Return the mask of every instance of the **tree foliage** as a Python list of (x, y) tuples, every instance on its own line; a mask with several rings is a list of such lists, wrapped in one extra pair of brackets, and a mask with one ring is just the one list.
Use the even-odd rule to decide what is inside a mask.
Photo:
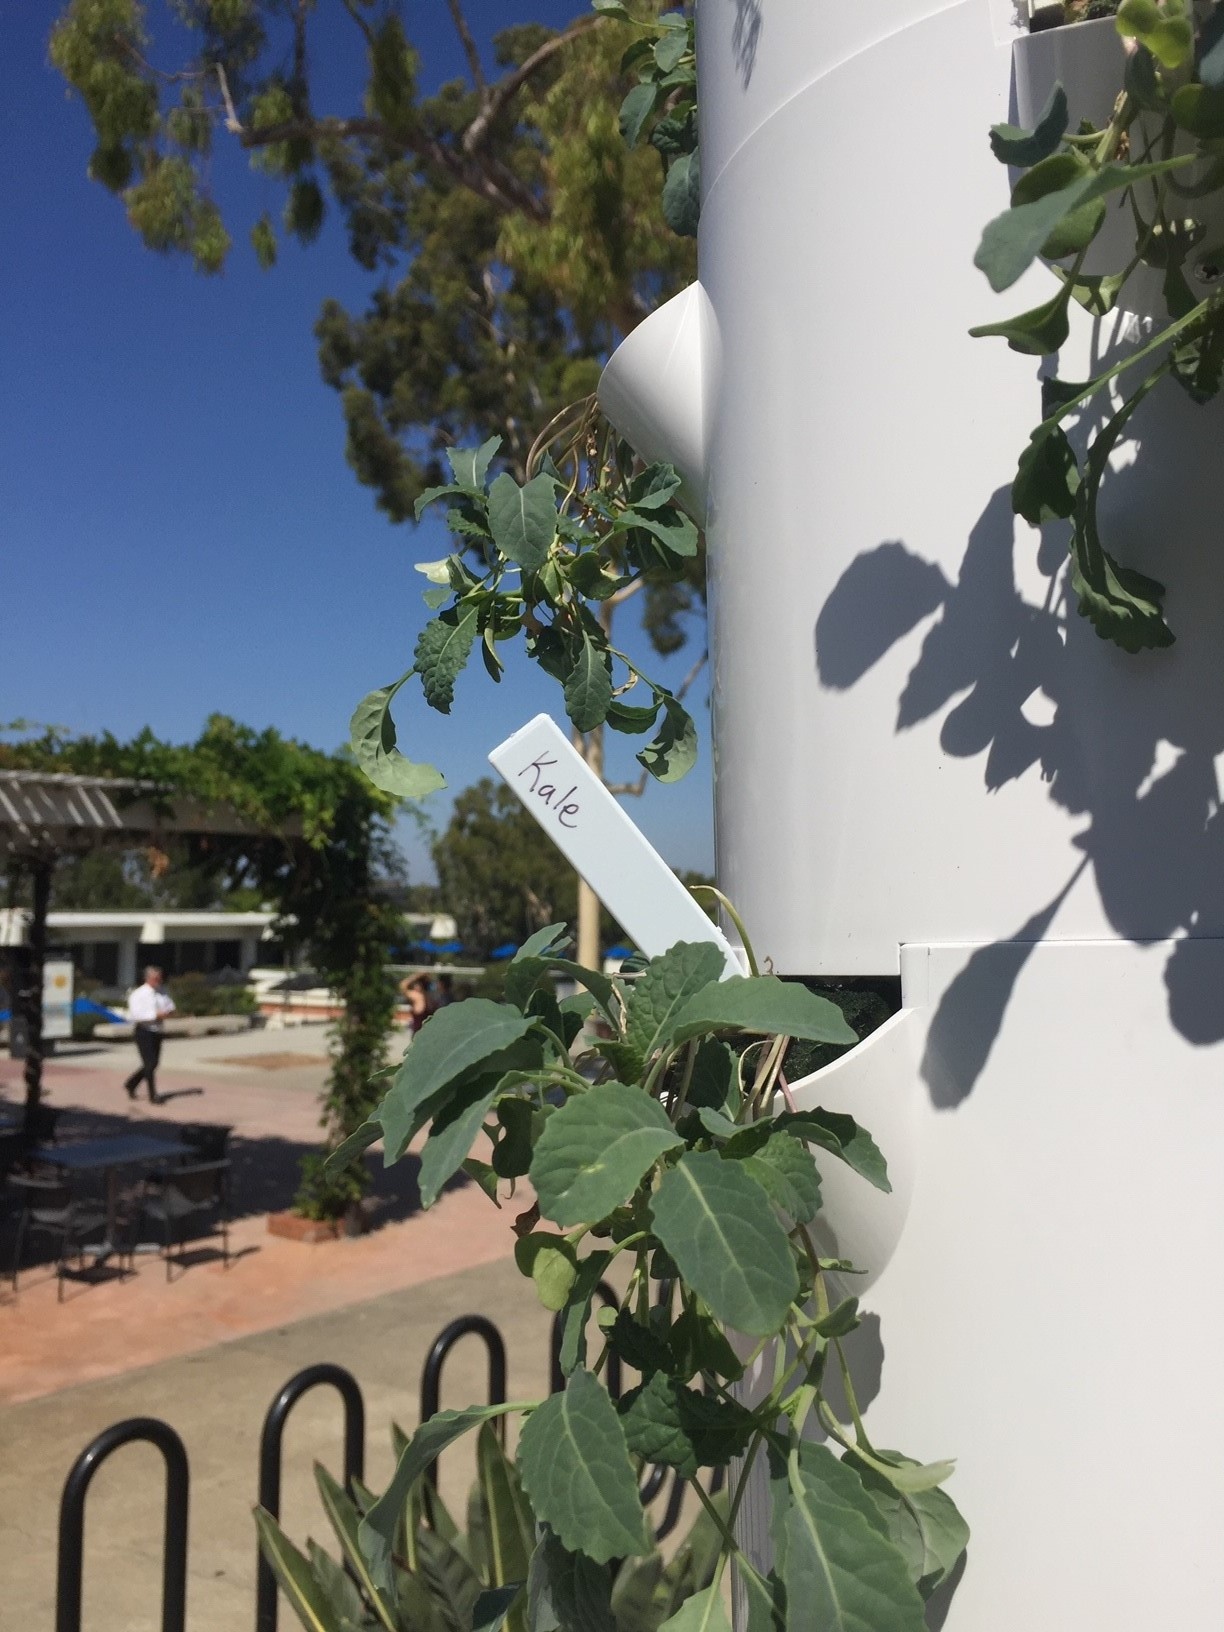
[[(575, 873), (543, 830), (507, 787), (487, 777), (458, 794), (450, 821), (431, 849), (438, 880), (437, 901), (456, 919), (464, 948), (482, 958), (501, 944), (520, 945), (541, 928), (576, 911), (577, 881)], [(608, 941), (620, 934), (619, 926), (605, 912), (602, 931)]]
[(374, 788), (346, 756), (325, 754), (269, 729), (258, 732), (214, 714), (194, 744), (168, 745), (146, 730), (128, 743), (109, 734), (71, 738), (55, 731), (0, 746), (0, 767), (137, 779), (169, 806), (177, 796), (230, 807), (250, 822), (252, 831), (242, 835), (192, 834), (175, 846), (199, 891), (207, 896), (247, 887), (274, 901), (288, 936), (304, 949), (346, 1002), (325, 1099), (324, 1118), (332, 1138), (342, 1138), (362, 1121), (376, 1095), (369, 1078), (383, 1064), (395, 997), (383, 967), (400, 920), (387, 895), (401, 868), (389, 827), (394, 801)]
[[(561, 407), (592, 390), (605, 354), (648, 310), (694, 275), (693, 246), (670, 232), (661, 214), (659, 155), (621, 141), (618, 112), (631, 81), (621, 64), (638, 32), (620, 16), (582, 16), (560, 33), (530, 22), (504, 29), (481, 49), (455, 0), (448, 6), (464, 43), (469, 75), (427, 92), (411, 8), (342, 0), (288, 7), (275, 0), (182, 0), (182, 27), (156, 35), (143, 0), (70, 0), (51, 35), (51, 59), (85, 103), (97, 137), (90, 174), (121, 197), (132, 226), (155, 251), (188, 254), (203, 273), (221, 270), (237, 228), (211, 187), (213, 143), (237, 141), (255, 169), (283, 184), (281, 219), (261, 218), (252, 232), (254, 254), (271, 266), (284, 236), (311, 243), (331, 211), (341, 219), (357, 262), (389, 274), (360, 317), (329, 300), (316, 328), (324, 377), (342, 394), (350, 464), (393, 520), (409, 518), (419, 492), (441, 479), (442, 449), (499, 429), (505, 466), (521, 475), (534, 433)], [(315, 68), (326, 57), (329, 84), (363, 82), (363, 94), (349, 106), (324, 107)], [(646, 0), (647, 18), (662, 8)]]

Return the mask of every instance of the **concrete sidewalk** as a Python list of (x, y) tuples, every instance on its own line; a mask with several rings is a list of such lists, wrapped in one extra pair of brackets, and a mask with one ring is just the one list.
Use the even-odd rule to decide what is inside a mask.
[[(409, 1430), (417, 1422), (419, 1377), (429, 1344), (441, 1327), (461, 1313), (485, 1313), (499, 1325), (507, 1341), (510, 1398), (538, 1398), (548, 1387), (548, 1317), (510, 1263), (474, 1268), (369, 1301), (20, 1405), (8, 1405), (0, 1415), (0, 1625), (40, 1632), (53, 1626), (57, 1514), (62, 1483), (75, 1457), (98, 1431), (127, 1416), (150, 1415), (166, 1420), (183, 1437), (191, 1469), (188, 1632), (249, 1632), (254, 1616), (255, 1535), (250, 1512), (256, 1496), (259, 1431), (265, 1411), (282, 1384), (298, 1369), (325, 1359), (350, 1368), (364, 1391), (367, 1414), (367, 1480), (379, 1489), (392, 1470), (387, 1427), (393, 1419)], [(95, 1477), (87, 1504), (83, 1626), (87, 1632), (157, 1632), (159, 1625), (163, 1485), (160, 1455), (150, 1446), (131, 1445), (117, 1452)], [(283, 1516), (287, 1531), (302, 1546), (308, 1533), (331, 1548), (333, 1539), (315, 1492), (311, 1467), (316, 1458), (338, 1474), (341, 1462), (340, 1407), (333, 1390), (318, 1389), (295, 1409), (286, 1435)], [(443, 1406), (485, 1399), (484, 1352), (477, 1339), (460, 1343), (444, 1371)], [(456, 1447), (442, 1463), (443, 1494), (460, 1515), (473, 1468), (464, 1448)], [(287, 1605), (281, 1604), (281, 1632), (298, 1625)], [(494, 1231), (505, 1225), (486, 1202)]]

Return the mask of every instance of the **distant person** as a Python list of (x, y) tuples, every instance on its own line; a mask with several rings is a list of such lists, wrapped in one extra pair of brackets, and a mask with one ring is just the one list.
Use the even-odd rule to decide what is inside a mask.
[(149, 1102), (155, 1104), (162, 1102), (157, 1092), (155, 1075), (159, 1062), (164, 1032), (163, 1022), (175, 1009), (174, 1003), (164, 989), (164, 973), (159, 967), (149, 965), (144, 972), (144, 983), (133, 991), (129, 999), (128, 1014), (135, 1027), (135, 1039), (141, 1062), (140, 1067), (124, 1084), (129, 1097), (134, 1100), (141, 1080), (147, 1082)]
[(436, 1010), (448, 1006), (456, 1001), (454, 989), (453, 975), (446, 973), (440, 973), (435, 978), (433, 990), (433, 1005)]
[(423, 974), (406, 978), (401, 984), (401, 992), (409, 1006), (409, 1029), (412, 1037), (418, 1032), (433, 1011), (433, 1006), (430, 999), (428, 978)]

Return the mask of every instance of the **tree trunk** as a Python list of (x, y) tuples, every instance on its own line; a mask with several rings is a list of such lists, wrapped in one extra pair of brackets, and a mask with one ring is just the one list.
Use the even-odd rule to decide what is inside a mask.
[(53, 866), (52, 861), (41, 859), (29, 863), (32, 885), (32, 911), (29, 952), (24, 967), (22, 983), (18, 995), (20, 1010), (25, 1021), (27, 1036), (24, 1068), (25, 1100), (25, 1126), (29, 1131), (34, 1126), (41, 1097), (43, 1054), (43, 1020), (42, 999), (47, 921)]
[[(598, 970), (601, 965), (600, 950), (600, 901), (584, 879), (578, 878), (577, 948), (576, 955), (578, 963), (585, 967)], [(586, 735), (574, 734), (575, 745), (595, 775), (602, 779), (604, 763), (603, 727), (599, 727)]]

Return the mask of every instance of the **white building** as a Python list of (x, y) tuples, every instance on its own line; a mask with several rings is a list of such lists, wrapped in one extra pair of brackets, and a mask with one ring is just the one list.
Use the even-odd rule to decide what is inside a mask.
[[(52, 911), (48, 914), (48, 944), (63, 956), (70, 956), (79, 973), (100, 980), (104, 985), (127, 991), (138, 983), (139, 971), (150, 962), (163, 968), (169, 976), (196, 972), (208, 974), (227, 968), (245, 975), (260, 958), (260, 945), (273, 940), (272, 927), (278, 915), (270, 911), (236, 912), (217, 910), (134, 910)], [(25, 941), (29, 915), (25, 909), (0, 909), (0, 945), (20, 945)]]

